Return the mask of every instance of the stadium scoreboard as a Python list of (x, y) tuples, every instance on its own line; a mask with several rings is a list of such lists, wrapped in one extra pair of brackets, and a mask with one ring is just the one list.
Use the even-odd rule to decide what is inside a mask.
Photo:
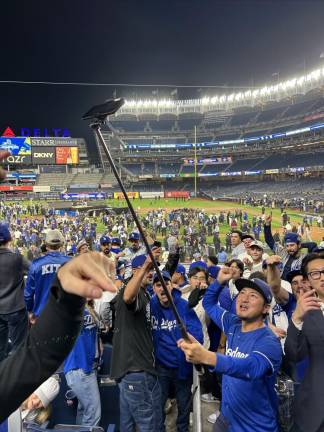
[(79, 151), (78, 140), (73, 138), (66, 138), (60, 137), (46, 138), (36, 137), (38, 138), (28, 137), (0, 137), (0, 150), (8, 151), (12, 154), (6, 158), (5, 163), (17, 165), (74, 165), (79, 164)]

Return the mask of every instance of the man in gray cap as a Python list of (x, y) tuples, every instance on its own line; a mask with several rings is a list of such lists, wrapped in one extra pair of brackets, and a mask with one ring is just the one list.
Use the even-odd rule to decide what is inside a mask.
[(62, 264), (64, 264), (69, 258), (61, 253), (61, 249), (64, 244), (64, 238), (60, 231), (56, 229), (51, 229), (46, 232), (45, 242), (47, 251), (45, 255), (33, 261), (29, 271), (24, 294), (26, 304), (29, 315), (30, 322), (33, 324), (46, 304), (48, 297), (50, 287), (55, 275)]

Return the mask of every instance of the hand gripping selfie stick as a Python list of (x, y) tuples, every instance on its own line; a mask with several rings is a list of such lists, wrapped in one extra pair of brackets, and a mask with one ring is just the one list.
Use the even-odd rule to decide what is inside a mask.
[(112, 157), (108, 146), (103, 137), (101, 130), (101, 125), (106, 125), (111, 129), (109, 122), (107, 125), (107, 116), (111, 115), (117, 112), (124, 103), (124, 99), (120, 98), (118, 99), (114, 99), (108, 100), (101, 105), (97, 105), (90, 109), (87, 113), (83, 115), (82, 119), (91, 121), (90, 126), (93, 130), (99, 142), (101, 143), (115, 177), (123, 194), (134, 221), (145, 245), (147, 252), (151, 259), (154, 269), (163, 288), (164, 292), (168, 299), (171, 308), (174, 314), (183, 338), (185, 339), (189, 339), (185, 326), (174, 303), (172, 295), (168, 290), (160, 270), (150, 247), (140, 222), (127, 194)]

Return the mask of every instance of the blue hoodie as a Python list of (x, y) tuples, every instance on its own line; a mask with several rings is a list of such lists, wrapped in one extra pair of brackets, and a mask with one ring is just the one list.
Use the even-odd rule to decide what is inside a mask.
[[(165, 307), (160, 304), (158, 297), (154, 295), (151, 300), (151, 313), (153, 337), (155, 356), (158, 363), (167, 368), (178, 369), (178, 379), (186, 379), (192, 375), (192, 365), (185, 360), (184, 354), (177, 346), (177, 342), (182, 336), (177, 324), (173, 311), (169, 307)], [(193, 309), (189, 309), (187, 301), (181, 298), (181, 292), (177, 289), (172, 289), (172, 295), (177, 309), (189, 333), (193, 335), (199, 342), (203, 343), (203, 336), (201, 323)]]
[(35, 316), (39, 316), (47, 301), (52, 282), (60, 266), (67, 262), (70, 258), (60, 253), (60, 252), (53, 251), (34, 260), (33, 261), (30, 267), (24, 292), (25, 301), (28, 312), (32, 312)]
[(277, 400), (274, 387), (277, 373), (281, 363), (282, 351), (280, 343), (271, 330), (266, 326), (253, 331), (243, 332), (241, 320), (235, 315), (222, 308), (217, 304), (219, 295), (223, 287), (216, 282), (209, 286), (203, 299), (203, 306), (209, 316), (225, 334), (227, 338), (227, 344), (226, 355), (217, 354), (217, 361), (214, 371), (223, 374), (222, 387), (222, 403), (221, 412), (230, 424), (229, 432), (278, 432), (277, 417)]

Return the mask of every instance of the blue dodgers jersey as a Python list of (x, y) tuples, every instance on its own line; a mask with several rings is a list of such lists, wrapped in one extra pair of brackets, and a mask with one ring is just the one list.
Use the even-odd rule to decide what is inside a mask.
[(203, 300), (203, 305), (208, 315), (227, 337), (227, 344), (226, 355), (217, 354), (217, 359), (215, 371), (223, 374), (222, 385), (222, 403), (221, 412), (230, 424), (229, 432), (278, 432), (277, 417), (277, 400), (274, 386), (275, 386), (276, 375), (281, 364), (282, 352), (281, 346), (279, 341), (268, 327), (264, 327), (248, 332), (241, 332), (242, 324), (238, 317), (222, 308), (217, 304), (219, 295), (223, 287), (216, 282), (208, 287)]
[(29, 270), (24, 293), (25, 302), (28, 311), (38, 316), (41, 312), (47, 302), (51, 285), (54, 278), (59, 268), (70, 259), (70, 258), (58, 252), (50, 252), (45, 255), (33, 261)]
[(64, 362), (64, 374), (74, 369), (82, 369), (84, 373), (90, 373), (93, 369), (97, 351), (97, 327), (95, 323), (93, 318), (87, 309), (85, 309), (84, 312), (83, 326), (80, 334), (76, 341), (73, 349), (68, 356)]

